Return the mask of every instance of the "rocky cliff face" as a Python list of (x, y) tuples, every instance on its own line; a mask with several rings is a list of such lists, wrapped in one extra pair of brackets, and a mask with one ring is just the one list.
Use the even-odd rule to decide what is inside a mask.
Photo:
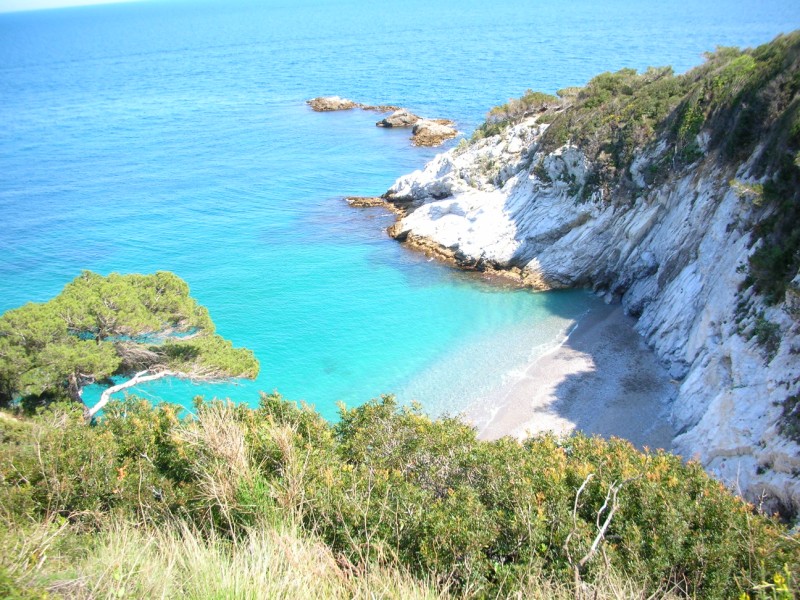
[(627, 312), (638, 317), (637, 327), (680, 385), (671, 415), (679, 434), (673, 448), (687, 458), (698, 459), (711, 473), (755, 503), (764, 503), (767, 509), (800, 513), (800, 450), (782, 420), (793, 395), (800, 393), (798, 324), (790, 306), (800, 280), (795, 279), (785, 301), (770, 305), (745, 285), (749, 255), (758, 247), (753, 228), (770, 216), (770, 208), (753, 201), (749, 177), (752, 158), (735, 165), (707, 152), (708, 133), (697, 134), (698, 160), (648, 186), (644, 174), (663, 163), (671, 149), (666, 139), (656, 140), (634, 156), (627, 173), (638, 191), (619, 200), (588, 179), (596, 166), (581, 148), (569, 143), (548, 151), (541, 143), (548, 126), (533, 115), (504, 130), (501, 134), (458, 147), (438, 156), (422, 170), (400, 178), (384, 197), (405, 212), (389, 233), (465, 267), (500, 271), (534, 288), (591, 287), (611, 302), (621, 302)]

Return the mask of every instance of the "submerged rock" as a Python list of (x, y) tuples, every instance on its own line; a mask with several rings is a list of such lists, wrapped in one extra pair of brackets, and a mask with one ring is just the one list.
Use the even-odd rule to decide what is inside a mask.
[(378, 207), (386, 209), (400, 215), (400, 210), (393, 204), (388, 202), (382, 197), (375, 197), (351, 196), (345, 198), (346, 202), (352, 207), (357, 208), (371, 208)]
[(394, 112), (402, 109), (400, 107), (393, 105), (361, 105), (360, 108), (365, 111), (384, 112), (382, 113), (390, 112)]
[(359, 107), (359, 104), (351, 100), (337, 96), (329, 96), (327, 97), (318, 97), (307, 101), (307, 103), (315, 112), (322, 112), (348, 110)]

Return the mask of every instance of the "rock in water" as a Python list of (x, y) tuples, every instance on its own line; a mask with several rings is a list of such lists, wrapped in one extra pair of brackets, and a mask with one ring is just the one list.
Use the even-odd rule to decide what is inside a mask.
[(451, 125), (449, 121), (421, 119), (413, 127), (412, 144), (419, 146), (438, 146), (446, 140), (455, 137), (457, 133), (456, 129)]
[(348, 110), (361, 106), (359, 104), (348, 99), (337, 96), (330, 96), (326, 97), (318, 97), (307, 101), (307, 104), (315, 111), (320, 112)]
[(418, 116), (405, 109), (400, 109), (393, 112), (392, 114), (377, 122), (375, 126), (384, 127), (413, 127), (415, 124), (422, 119)]
[(444, 119), (426, 119), (412, 113), (406, 109), (387, 105), (364, 105), (339, 96), (330, 96), (326, 97), (317, 97), (306, 102), (314, 111), (321, 112), (348, 110), (355, 108), (366, 110), (386, 111), (393, 110), (391, 114), (376, 123), (378, 127), (397, 128), (413, 128), (412, 143), (418, 146), (439, 146), (443, 141), (455, 137), (457, 132), (452, 121)]

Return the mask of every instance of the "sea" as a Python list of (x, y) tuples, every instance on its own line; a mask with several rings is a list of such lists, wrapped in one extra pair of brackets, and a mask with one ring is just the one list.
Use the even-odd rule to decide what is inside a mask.
[[(340, 95), (363, 103), (400, 105), (424, 116), (454, 119), (465, 138), (480, 124), (489, 108), (532, 89), (548, 92), (585, 83), (599, 72), (670, 64), (679, 73), (703, 62), (703, 53), (719, 46), (755, 46), (800, 27), (800, 3), (795, 0), (406, 0), (401, 3), (354, 0), (162, 0), (0, 14), (0, 311), (51, 298), (82, 271), (137, 273), (170, 270), (185, 278), (197, 300), (208, 308), (220, 335), (254, 351), (262, 367), (256, 381), (198, 382), (165, 379), (133, 390), (139, 396), (191, 406), (194, 396), (226, 398), (255, 405), (261, 390), (313, 405), (326, 419), (336, 420), (340, 403), (352, 407), (390, 392), (405, 404), (417, 400), (429, 414), (457, 413), (519, 373), (529, 361), (559, 343), (574, 320), (596, 307), (599, 300), (586, 291), (535, 293), (495, 285), (436, 263), (394, 242), (384, 232), (394, 218), (379, 209), (357, 210), (346, 205), (345, 195), (381, 195), (399, 176), (422, 167), (442, 149), (412, 147), (408, 131), (374, 127), (381, 115), (365, 111), (314, 113), (304, 101), (320, 95)], [(97, 387), (86, 392), (88, 402), (100, 393)]]

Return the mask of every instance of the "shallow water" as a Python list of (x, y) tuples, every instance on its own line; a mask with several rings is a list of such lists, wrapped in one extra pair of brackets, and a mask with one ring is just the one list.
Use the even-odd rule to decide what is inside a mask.
[(673, 63), (679, 72), (701, 62), (701, 53), (718, 45), (755, 45), (800, 25), (800, 6), (792, 2), (727, 0), (700, 6), (686, 2), (501, 2), (409, 0), (400, 8), (354, 1), (289, 3), (240, 1), (234, 2), (151, 2), (0, 15), (0, 310), (52, 297), (84, 268), (104, 273), (173, 270), (189, 282), (194, 295), (209, 308), (221, 334), (255, 351), (263, 368), (256, 382), (204, 385), (162, 380), (138, 391), (146, 396), (187, 403), (197, 394), (226, 396), (255, 403), (258, 390), (278, 390), (290, 398), (307, 400), (332, 419), (338, 399), (352, 406), (385, 392), (397, 392), (402, 400), (419, 399), (430, 412), (458, 411), (558, 338), (570, 320), (589, 309), (596, 300), (584, 292), (537, 294), (495, 289), (407, 251), (382, 233), (392, 218), (378, 211), (349, 209), (342, 196), (382, 194), (398, 176), (424, 165), (437, 151), (411, 147), (407, 132), (376, 128), (374, 112), (312, 113), (303, 101), (316, 95), (339, 94), (364, 102), (401, 104), (427, 116), (453, 118), (468, 135), (489, 107), (531, 88), (547, 91), (581, 83), (603, 70)]

